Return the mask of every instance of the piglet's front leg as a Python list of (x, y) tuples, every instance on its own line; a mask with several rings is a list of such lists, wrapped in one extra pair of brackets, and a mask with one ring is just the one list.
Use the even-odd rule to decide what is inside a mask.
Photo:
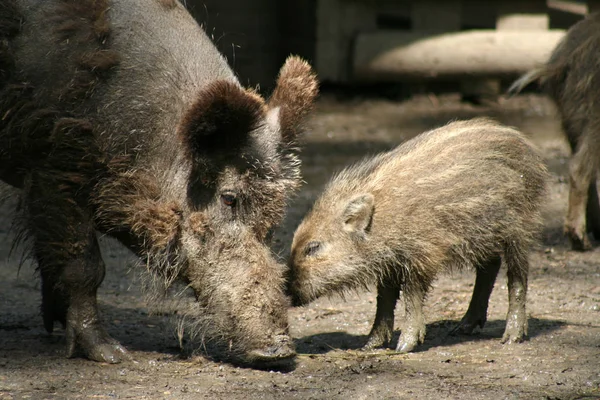
[(367, 342), (363, 348), (365, 350), (369, 350), (382, 347), (387, 346), (391, 340), (393, 335), (394, 316), (394, 312), (399, 293), (399, 289), (393, 285), (383, 284), (378, 284), (377, 309), (374, 323), (368, 338)]
[(426, 327), (422, 309), (425, 295), (424, 291), (416, 288), (408, 287), (403, 290), (403, 295), (405, 303), (405, 322), (395, 350), (400, 353), (407, 353), (413, 351), (416, 347), (424, 341), (426, 331)]

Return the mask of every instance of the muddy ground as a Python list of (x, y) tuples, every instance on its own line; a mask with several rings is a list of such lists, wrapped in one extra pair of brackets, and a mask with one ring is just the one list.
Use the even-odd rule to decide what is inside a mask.
[[(568, 182), (567, 175), (568, 146), (562, 136), (553, 106), (543, 96), (527, 95), (484, 107), (461, 103), (456, 95), (422, 96), (405, 101), (357, 98), (338, 101), (331, 95), (322, 96), (312, 120), (302, 157), (306, 184), (294, 201), (285, 223), (275, 237), (277, 251), (284, 257), (295, 227), (332, 172), (364, 155), (385, 150), (425, 130), (453, 119), (489, 115), (523, 130), (541, 148), (552, 172), (543, 242), (532, 250), (528, 308), (530, 340), (522, 344), (501, 345), (507, 307), (506, 279), (502, 271), (491, 298), (488, 322), (483, 330), (472, 336), (449, 336), (449, 332), (466, 310), (475, 278), (471, 271), (440, 277), (426, 302), (427, 334), (425, 343), (413, 354), (397, 355), (390, 350), (367, 353), (360, 351), (374, 317), (375, 294), (367, 292), (340, 298), (324, 299), (290, 311), (291, 332), (300, 352), (295, 370), (286, 373), (239, 368), (198, 355), (182, 356), (172, 323), (166, 313), (154, 314), (144, 301), (133, 258), (116, 243), (103, 238), (103, 250), (108, 272), (98, 297), (109, 332), (129, 349), (134, 361), (113, 365), (101, 364), (82, 359), (63, 359), (63, 332), (59, 329), (50, 336), (44, 331), (39, 311), (39, 284), (31, 264), (18, 269), (18, 255), (8, 256), (11, 242), (10, 215), (14, 202), (8, 202), (0, 211), (0, 399), (96, 399), (109, 398), (170, 399), (398, 399), (600, 399), (600, 249), (585, 253), (570, 252), (561, 227), (567, 203)], [(402, 328), (402, 303), (397, 309), (396, 329)]]

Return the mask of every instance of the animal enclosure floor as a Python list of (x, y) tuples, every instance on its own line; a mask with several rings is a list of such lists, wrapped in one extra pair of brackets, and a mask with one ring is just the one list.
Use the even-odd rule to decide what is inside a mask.
[[(0, 399), (14, 399), (285, 399), (600, 399), (600, 248), (586, 253), (571, 252), (561, 230), (567, 204), (568, 184), (567, 165), (569, 152), (552, 105), (544, 96), (525, 95), (485, 107), (462, 104), (457, 95), (417, 97), (403, 102), (368, 99), (347, 99), (341, 101), (324, 94), (311, 119), (302, 155), (305, 184), (293, 201), (284, 224), (275, 236), (275, 250), (285, 258), (295, 227), (333, 172), (365, 155), (389, 149), (423, 131), (454, 120), (488, 115), (524, 131), (542, 151), (551, 171), (543, 240), (531, 253), (528, 304), (529, 340), (522, 344), (501, 345), (507, 307), (506, 271), (501, 271), (490, 301), (488, 321), (484, 329), (471, 336), (448, 335), (467, 308), (474, 282), (474, 273), (462, 272), (439, 277), (426, 302), (427, 337), (417, 352), (399, 356), (390, 349), (372, 352), (361, 352), (375, 314), (375, 293), (367, 292), (352, 293), (345, 298), (320, 299), (306, 307), (290, 309), (290, 329), (299, 353), (296, 368), (290, 372), (261, 371), (236, 367), (198, 355), (182, 357), (167, 307), (148, 307), (141, 292), (134, 258), (113, 241), (102, 239), (107, 274), (98, 296), (102, 315), (110, 334), (128, 348), (133, 360), (115, 365), (97, 363), (79, 358), (65, 360), (62, 328), (49, 335), (44, 331), (39, 310), (40, 301), (39, 282), (30, 263), (19, 268), (19, 254), (8, 255), (13, 237), (9, 229), (14, 201), (7, 201), (0, 212)], [(402, 301), (397, 308), (395, 341), (402, 326)]]

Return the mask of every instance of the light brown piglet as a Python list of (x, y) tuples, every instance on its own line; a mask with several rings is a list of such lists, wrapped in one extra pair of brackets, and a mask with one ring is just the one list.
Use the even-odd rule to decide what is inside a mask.
[(466, 333), (485, 324), (489, 298), (502, 261), (508, 270), (509, 308), (503, 342), (521, 342), (527, 334), (526, 300), (528, 267), (528, 251), (541, 227), (540, 210), (547, 174), (543, 161), (526, 138), (516, 130), (487, 119), (475, 119), (453, 123), (422, 134), (391, 151), (366, 159), (337, 173), (296, 230), (292, 245), (288, 289), (295, 305), (305, 304), (321, 296), (374, 285), (378, 288), (376, 317), (365, 348), (385, 346), (392, 339), (395, 306), (401, 291), (405, 303), (406, 321), (396, 348), (398, 352), (410, 352), (425, 338), (425, 324), (422, 309), (424, 299), (438, 273), (461, 268), (476, 269), (476, 281), (470, 305), (456, 330)]

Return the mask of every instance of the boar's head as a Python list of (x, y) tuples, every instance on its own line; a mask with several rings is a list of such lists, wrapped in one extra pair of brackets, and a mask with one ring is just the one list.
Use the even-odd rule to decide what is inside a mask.
[(284, 293), (285, 266), (276, 261), (268, 246), (270, 232), (283, 219), (287, 199), (300, 183), (299, 161), (296, 154), (296, 141), (302, 120), (310, 110), (318, 89), (315, 75), (307, 63), (295, 57), (290, 57), (282, 68), (274, 92), (268, 101), (230, 81), (215, 81), (203, 89), (179, 126), (179, 133), (191, 170), (187, 186), (187, 204), (181, 217), (178, 252), (185, 265), (181, 273), (195, 293), (201, 307), (210, 317), (210, 325), (204, 336), (213, 339), (220, 337), (227, 346), (229, 354), (239, 361), (256, 366), (292, 359), (295, 355), (294, 347), (287, 333), (287, 313), (288, 301)]

